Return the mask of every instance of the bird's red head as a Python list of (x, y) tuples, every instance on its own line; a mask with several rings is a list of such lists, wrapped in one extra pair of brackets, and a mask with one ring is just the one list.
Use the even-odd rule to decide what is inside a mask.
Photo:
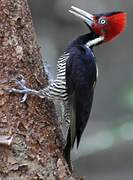
[(72, 5), (70, 12), (84, 20), (84, 21), (95, 34), (104, 38), (103, 41), (106, 42), (107, 42), (113, 39), (118, 36), (121, 32), (123, 32), (126, 26), (127, 16), (127, 14), (123, 12), (115, 12), (107, 13), (103, 14), (93, 15), (87, 12), (73, 6)]
[(102, 36), (104, 37), (104, 41), (109, 41), (113, 39), (119, 35), (120, 33), (124, 31), (126, 24), (126, 20), (127, 16), (126, 13), (122, 12), (111, 12), (113, 13), (108, 13), (100, 15), (98, 15), (94, 16), (94, 22), (93, 22), (91, 27), (92, 29), (97, 35)]

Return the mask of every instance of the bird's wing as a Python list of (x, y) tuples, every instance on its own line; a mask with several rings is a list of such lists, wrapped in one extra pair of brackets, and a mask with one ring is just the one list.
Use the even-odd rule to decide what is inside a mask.
[(71, 50), (66, 65), (66, 79), (67, 93), (68, 93), (71, 106), (71, 114), (72, 114), (70, 127), (71, 141), (71, 147), (73, 147), (76, 137), (77, 139), (77, 147), (78, 147), (80, 140), (81, 136), (83, 132), (89, 117), (92, 105), (93, 97), (94, 85), (96, 81), (96, 66), (93, 54), (93, 52), (89, 49), (84, 46), (84, 47), (79, 46), (72, 49)]

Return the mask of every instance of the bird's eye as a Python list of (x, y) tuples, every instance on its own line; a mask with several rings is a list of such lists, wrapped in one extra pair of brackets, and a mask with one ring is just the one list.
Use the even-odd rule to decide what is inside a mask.
[(99, 19), (99, 23), (103, 25), (107, 23), (106, 19)]

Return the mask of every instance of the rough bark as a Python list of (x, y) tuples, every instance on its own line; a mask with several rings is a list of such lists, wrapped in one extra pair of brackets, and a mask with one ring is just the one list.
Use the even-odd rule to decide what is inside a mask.
[(28, 87), (36, 89), (41, 89), (47, 86), (47, 75), (45, 74), (39, 48), (37, 44), (33, 27), (32, 20), (28, 5), (26, 0), (0, 0), (0, 83), (0, 155), (0, 179), (11, 179), (15, 180), (20, 179), (24, 180), (37, 179), (44, 179), (48, 180), (61, 179), (76, 179), (72, 177), (62, 156), (62, 149), (63, 145), (60, 130), (57, 119), (53, 102), (52, 102), (47, 99), (43, 99), (33, 96), (28, 96), (28, 100), (24, 103), (20, 103), (21, 95), (18, 94), (8, 93), (2, 90), (16, 85), (14, 82), (10, 82), (11, 79), (22, 75), (25, 77)]

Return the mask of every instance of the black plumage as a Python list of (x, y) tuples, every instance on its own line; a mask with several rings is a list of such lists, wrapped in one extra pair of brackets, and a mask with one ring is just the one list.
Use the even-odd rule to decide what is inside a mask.
[(72, 110), (74, 111), (75, 117), (72, 117), (72, 122), (71, 122), (67, 140), (67, 144), (65, 148), (65, 155), (66, 159), (68, 158), (70, 150), (74, 145), (76, 138), (77, 140), (77, 148), (79, 145), (80, 139), (90, 115), (92, 104), (94, 91), (94, 87), (97, 79), (97, 71), (95, 59), (92, 49), (92, 47), (87, 47), (86, 44), (89, 41), (94, 38), (96, 38), (93, 33), (89, 33), (78, 38), (71, 43), (70, 44), (65, 52), (69, 53), (69, 58), (67, 59), (66, 66), (66, 86), (69, 99), (72, 106)]

